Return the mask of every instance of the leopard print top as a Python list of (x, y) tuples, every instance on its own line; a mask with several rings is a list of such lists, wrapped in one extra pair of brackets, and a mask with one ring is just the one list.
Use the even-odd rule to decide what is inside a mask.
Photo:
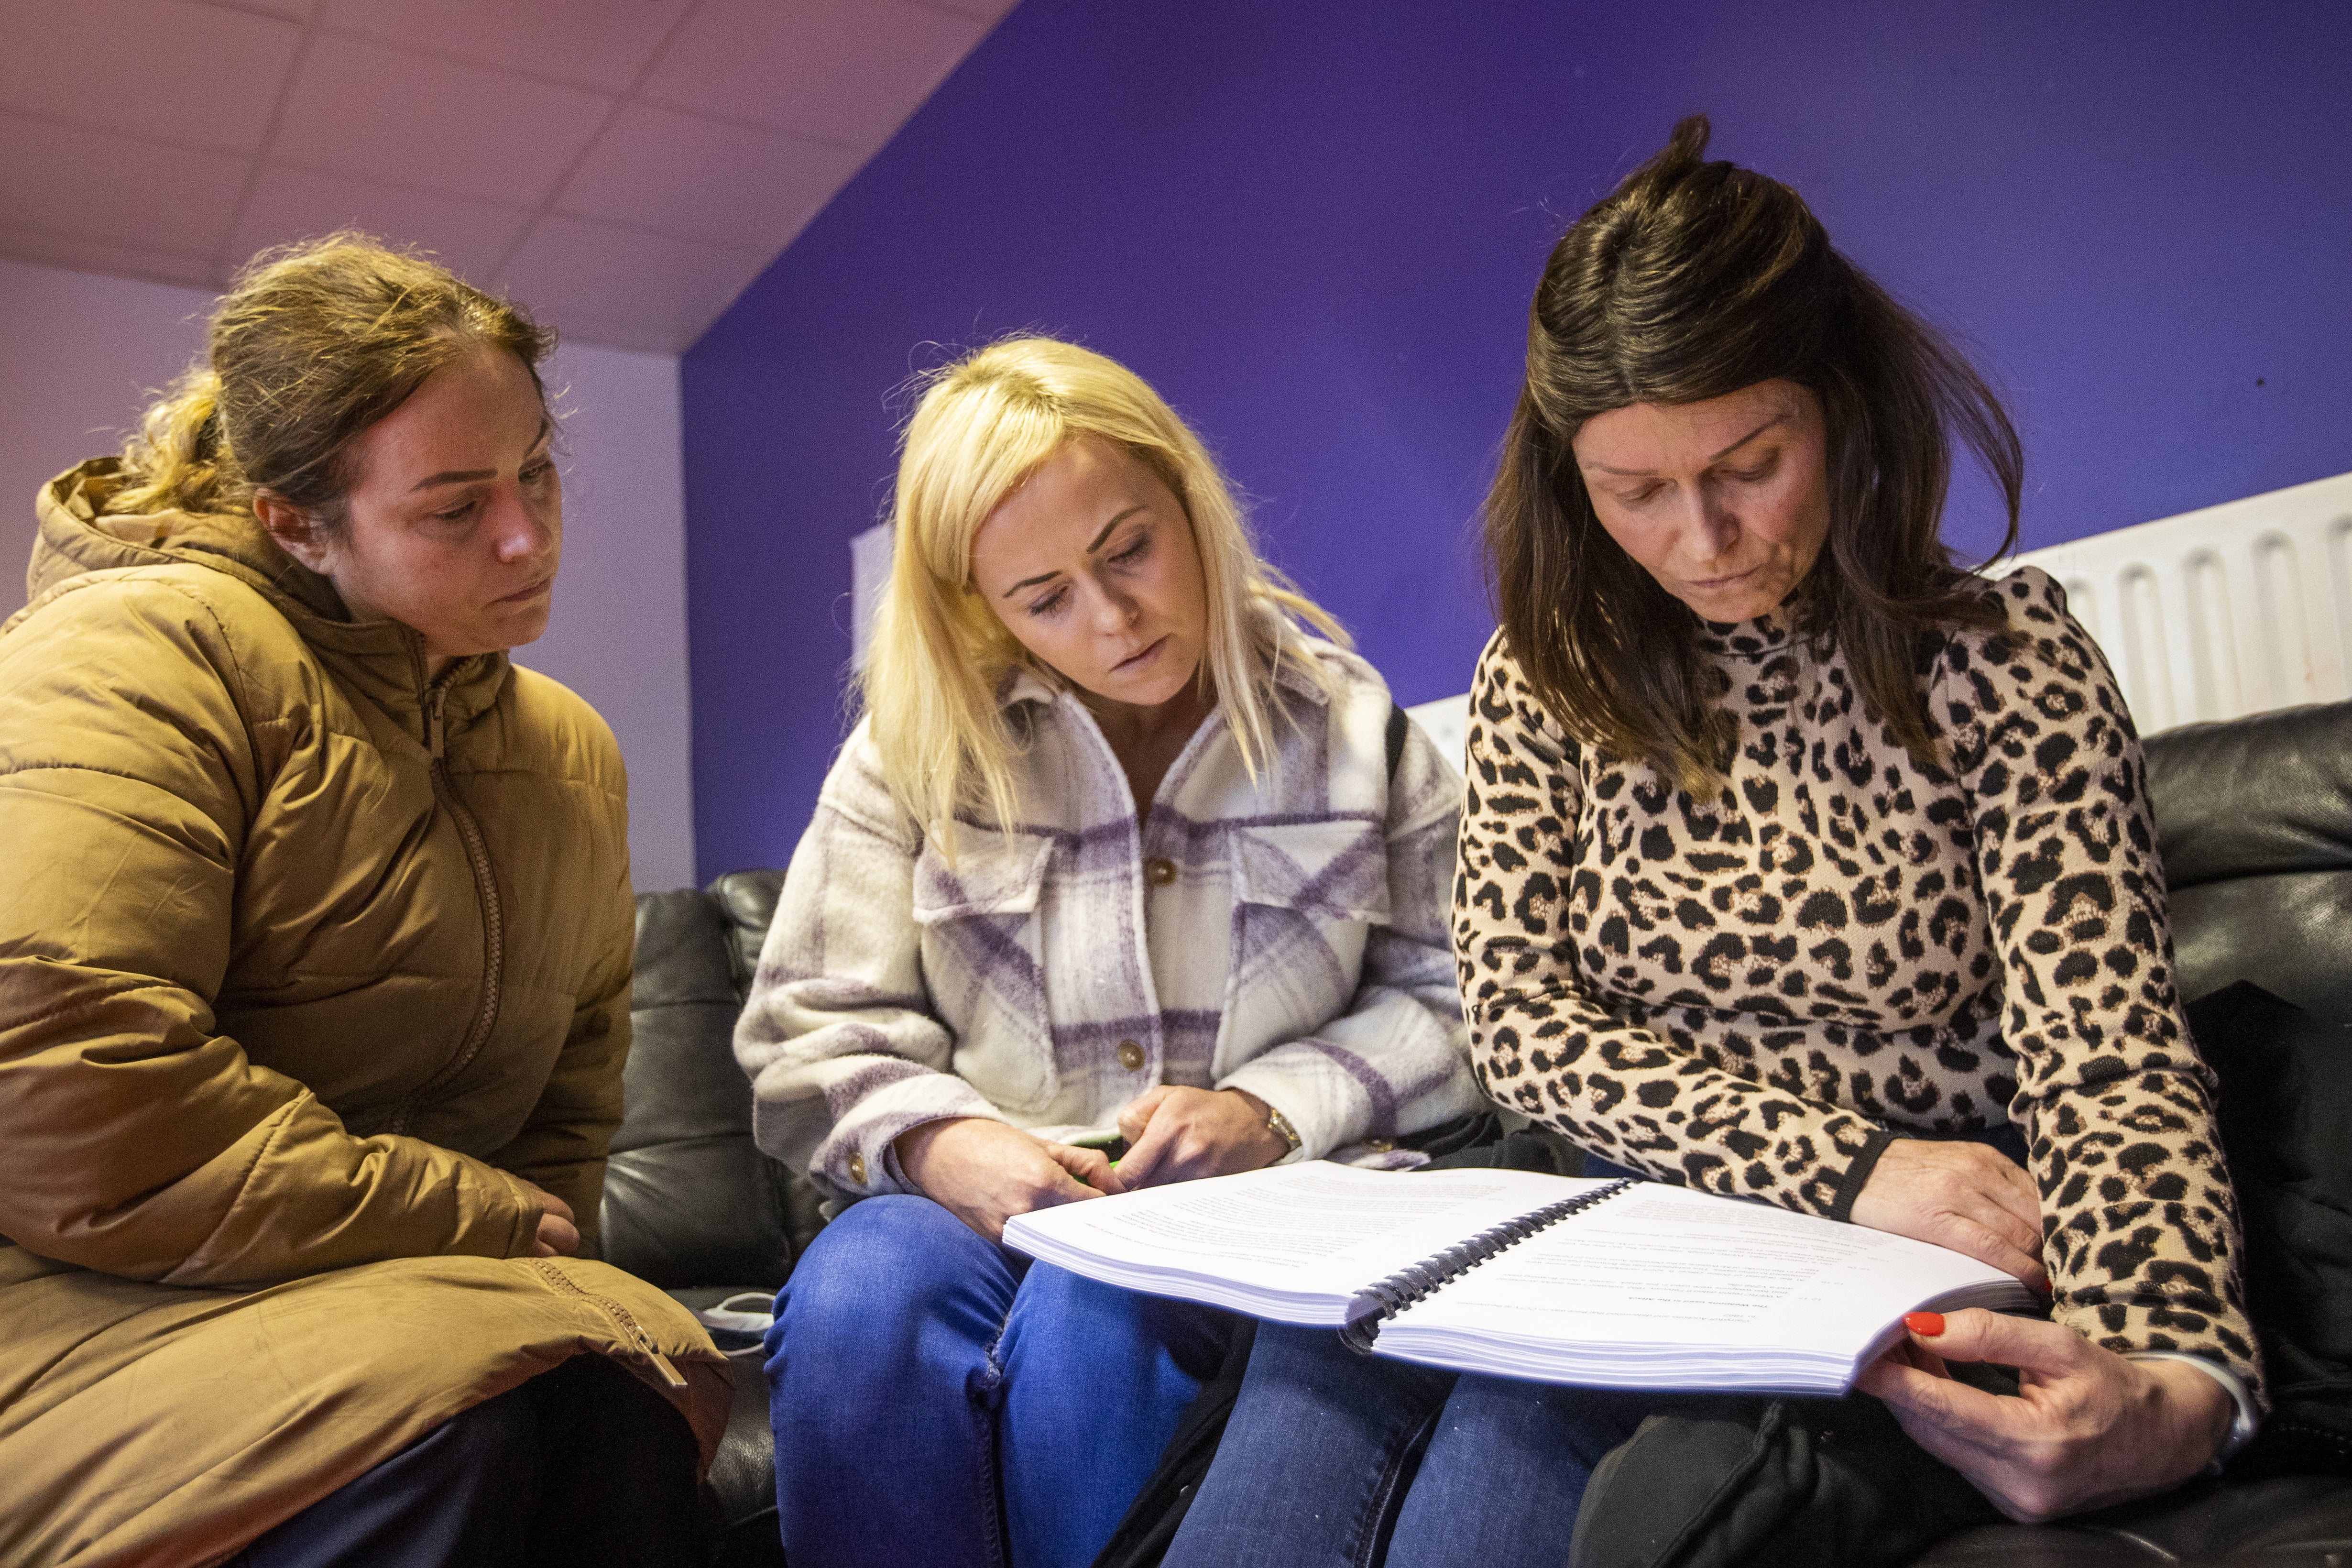
[(1486, 1092), (1601, 1157), (1678, 1184), (1843, 1218), (1887, 1138), (1902, 1134), (2008, 1138), (2039, 1185), (2057, 1319), (2115, 1350), (2180, 1349), (2220, 1359), (2259, 1392), (2260, 1361), (2243, 1306), (2238, 1214), (2215, 1131), (2212, 1078), (2188, 1037), (2174, 982), (2165, 894), (2137, 739), (2110, 671), (2049, 576), (2030, 567), (1985, 588), (2008, 613), (2004, 628), (1948, 635), (1924, 672), (1945, 765), (1923, 769), (1863, 709), (1845, 661), (1764, 618), (1698, 632), (1738, 742), (1727, 784), (1698, 799), (1654, 771), (1568, 739), (1530, 692), (1498, 633), (1481, 660), (1473, 694), (1454, 926), (1475, 1071)]

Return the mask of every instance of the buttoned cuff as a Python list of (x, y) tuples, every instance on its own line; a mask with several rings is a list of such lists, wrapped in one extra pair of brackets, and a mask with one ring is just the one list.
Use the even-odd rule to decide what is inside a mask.
[(812, 1173), (840, 1192), (860, 1197), (895, 1194), (919, 1194), (921, 1190), (906, 1176), (895, 1154), (895, 1141), (905, 1132), (930, 1122), (972, 1117), (1003, 1121), (1003, 1113), (968, 1083), (952, 1074), (926, 1073), (898, 1080), (873, 1092), (836, 1121), (831, 1133), (819, 1144), (812, 1163)]
[(1299, 1146), (1276, 1163), (1296, 1163), (1324, 1158), (1339, 1145), (1355, 1142), (1365, 1134), (1360, 1125), (1331, 1125), (1333, 1119), (1315, 1112), (1328, 1110), (1296, 1076), (1260, 1058), (1244, 1065), (1214, 1086), (1219, 1090), (1238, 1090), (1246, 1092), (1284, 1115), (1300, 1140)]

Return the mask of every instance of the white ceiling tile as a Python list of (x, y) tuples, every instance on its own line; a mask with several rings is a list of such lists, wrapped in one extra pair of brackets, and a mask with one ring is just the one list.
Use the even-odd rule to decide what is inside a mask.
[(686, 238), (774, 253), (795, 236), (856, 169), (862, 160), (843, 149), (776, 132), (634, 103), (625, 108), (594, 145), (558, 199), (555, 208), (569, 215), (658, 230)]
[(231, 154), (180, 147), (0, 112), (0, 213), (12, 224), (68, 237), (125, 244), (179, 255), (209, 257), (223, 240), (247, 175), (250, 160)]
[(342, 227), (357, 227), (386, 240), (431, 250), (445, 266), (470, 279), (488, 279), (529, 224), (530, 213), (444, 195), (382, 185), (278, 165), (263, 168), (229, 240), (229, 255), (239, 261), (264, 247), (322, 235)]
[(561, 216), (542, 218), (516, 252), (499, 282), (500, 291), (511, 295), (569, 340), (677, 354), (691, 344), (772, 258), (767, 251), (714, 247)]
[(0, 108), (193, 146), (238, 153), (257, 151), (299, 39), (301, 29), (289, 22), (182, 0), (0, 0), (0, 37), (7, 40), (8, 67), (0, 73)]
[(989, 25), (972, 16), (891, 0), (705, 0), (655, 67), (642, 91), (651, 100), (841, 143), (869, 155), (882, 145), (986, 33)]
[(0, 256), (35, 264), (178, 285), (208, 288), (219, 287), (221, 279), (208, 258), (176, 255), (100, 240), (88, 240), (0, 225)]
[(629, 89), (677, 21), (692, 8), (694, 0), (326, 0), (320, 18), (325, 26), (426, 51), (617, 93)]
[(603, 95), (341, 37), (320, 37), (303, 65), (269, 153), (270, 161), (363, 179), (385, 179), (507, 205), (535, 206), (551, 194), (561, 175), (593, 135), (613, 104)]

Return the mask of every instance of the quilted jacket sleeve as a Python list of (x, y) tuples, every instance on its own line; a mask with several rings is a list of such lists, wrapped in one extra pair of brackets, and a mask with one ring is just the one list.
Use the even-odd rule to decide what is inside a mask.
[(513, 1180), (484, 1163), (410, 1138), (356, 1138), (299, 1082), (251, 1063), (236, 1041), (216, 1032), (213, 1006), (231, 955), (233, 894), (246, 832), (271, 785), (262, 736), (300, 719), (252, 697), (230, 637), (205, 602), (168, 581), (131, 578), (68, 590), (0, 637), (0, 837), (9, 863), (0, 884), (0, 1233), (46, 1257), (132, 1278), (195, 1285), (253, 1285), (388, 1258), (446, 1253), (506, 1256), (529, 1250), (538, 1208)]
[[(1580, 756), (1527, 688), (1497, 633), (1481, 661), (1474, 685), (1461, 853), (1454, 901), (1455, 946), (1477, 1080), (1493, 1100), (1551, 1126), (1592, 1155), (1666, 1181), (1719, 1194), (1763, 1198), (1802, 1212), (1835, 1214), (1847, 1174), (1884, 1130), (1869, 1118), (1787, 1088), (1723, 1072), (1668, 1029), (1625, 1021), (1592, 994), (1580, 971), (1581, 944), (1611, 942), (1611, 932), (1583, 930), (1601, 877), (1582, 820)], [(1656, 1106), (1669, 1102), (1685, 1112), (1669, 1122)]]
[(624, 1112), (623, 1071), (631, 1039), (631, 994), (635, 929), (634, 901), (626, 871), (606, 895), (602, 952), (585, 984), (556, 1065), (524, 1127), (510, 1143), (488, 1158), (492, 1165), (522, 1177), (564, 1201), (572, 1209), (581, 1237), (580, 1256), (600, 1257), (600, 1213), (606, 1159)]

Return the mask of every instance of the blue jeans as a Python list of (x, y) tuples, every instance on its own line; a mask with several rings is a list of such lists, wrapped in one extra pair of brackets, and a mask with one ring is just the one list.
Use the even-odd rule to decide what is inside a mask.
[[(1560, 1568), (1591, 1470), (1670, 1397), (1653, 1393), (1591, 1390), (1449, 1372), (1351, 1353), (1332, 1331), (1267, 1324), (1260, 1326), (1243, 1387), (1209, 1474), (1164, 1559), (1166, 1568)], [(1586, 1175), (1612, 1177), (1634, 1173), (1587, 1160)]]
[(766, 1345), (781, 1527), (793, 1568), (888, 1563), (894, 1568), (1013, 1563), (1018, 1568), (1086, 1568), (1150, 1476), (1184, 1409), (1223, 1356), (1227, 1319), (1213, 1310), (1098, 1285), (990, 1244), (929, 1199), (892, 1195), (857, 1202), (817, 1236), (780, 1295)]

